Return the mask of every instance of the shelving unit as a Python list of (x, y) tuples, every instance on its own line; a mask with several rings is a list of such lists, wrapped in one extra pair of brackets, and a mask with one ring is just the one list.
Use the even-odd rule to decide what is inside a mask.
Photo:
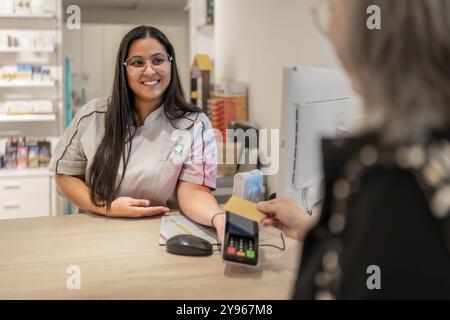
[(26, 88), (35, 87), (55, 87), (56, 85), (56, 81), (28, 81), (16, 80), (8, 81), (0, 80), (0, 88), (3, 87), (3, 88), (12, 87), (28, 87)]
[(215, 30), (213, 21), (208, 21), (207, 16), (207, 0), (189, 0), (187, 6), (189, 13), (189, 20), (190, 58), (191, 62), (197, 54), (207, 54), (213, 61), (215, 56), (214, 51), (214, 38)]
[(198, 31), (204, 35), (208, 37), (213, 37), (214, 35), (214, 25), (210, 24), (204, 24), (206, 25), (201, 25), (197, 27)]
[(18, 53), (23, 52), (42, 53), (51, 53), (55, 52), (55, 50), (54, 48), (46, 49), (30, 49), (12, 48), (0, 48), (0, 53)]
[(31, 114), (19, 115), (1, 115), (0, 113), (0, 122), (38, 122), (55, 121), (56, 119), (56, 115), (54, 114), (37, 114), (29, 115)]
[[(0, 105), (7, 101), (25, 101), (50, 100), (53, 107), (53, 113), (45, 114), (5, 114), (0, 107), (0, 153), (4, 155), (7, 136), (33, 136), (46, 137), (54, 147), (60, 134), (64, 127), (63, 89), (62, 38), (62, 0), (44, 0), (45, 8), (39, 12), (29, 12), (19, 11), (3, 12), (5, 5), (0, 6), (0, 34), (3, 38), (0, 47), (0, 67), (19, 65), (30, 65), (50, 69), (49, 80), (41, 80), (41, 76), (27, 80), (22, 77), (9, 77), (0, 79)], [(53, 175), (45, 168), (7, 169), (2, 168), (0, 172), (0, 219), (4, 219), (56, 215), (57, 207), (57, 194)], [(34, 42), (30, 40), (36, 35), (41, 37)], [(51, 37), (53, 44), (47, 41), (47, 37)]]
[(20, 18), (56, 18), (57, 15), (54, 13), (16, 13), (12, 14), (0, 13), (0, 18), (9, 18), (13, 19)]
[[(208, 21), (207, 16), (207, 4), (206, 0), (189, 0), (187, 7), (189, 11), (189, 16), (190, 26), (189, 30), (190, 46), (190, 61), (193, 61), (197, 54), (207, 54), (213, 61), (215, 56), (214, 47), (214, 43), (215, 29), (213, 21)], [(218, 176), (216, 181), (217, 187), (213, 194), (220, 203), (225, 203), (232, 194), (233, 188), (233, 176)], [(211, 78), (214, 79), (214, 75), (212, 71)]]
[(30, 168), (25, 170), (6, 169), (0, 170), (0, 219), (9, 219), (35, 217), (54, 215), (56, 211), (56, 190), (53, 175), (45, 168)]
[[(0, 52), (43, 52), (55, 52), (56, 35), (55, 30), (41, 29), (28, 30), (18, 29), (8, 29), (0, 29)], [(55, 18), (39, 18), (45, 20), (53, 19)], [(21, 23), (25, 22), (22, 18)]]
[[(0, 179), (3, 178), (9, 178), (26, 177), (30, 177), (43, 176), (50, 177), (54, 175), (48, 171), (47, 168), (29, 168), (25, 170), (9, 169), (4, 169), (0, 170)], [(14, 187), (10, 187), (9, 189), (14, 189)], [(5, 185), (4, 182), (3, 185)]]

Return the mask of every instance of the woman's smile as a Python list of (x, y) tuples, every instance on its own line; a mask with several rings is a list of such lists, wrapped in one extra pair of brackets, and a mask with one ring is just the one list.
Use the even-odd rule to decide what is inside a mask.
[(141, 79), (140, 84), (146, 88), (151, 89), (157, 88), (159, 86), (161, 82), (161, 78), (156, 78), (158, 79), (146, 80), (142, 80)]

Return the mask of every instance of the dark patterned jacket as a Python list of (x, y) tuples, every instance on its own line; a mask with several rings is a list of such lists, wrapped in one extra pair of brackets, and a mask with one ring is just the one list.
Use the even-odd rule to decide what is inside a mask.
[(296, 299), (450, 299), (450, 131), (432, 132), (428, 141), (420, 145), (382, 146), (375, 134), (342, 140), (324, 140), (322, 145), (325, 177), (325, 198), (320, 222), (306, 237), (302, 254), (300, 270), (293, 296)]

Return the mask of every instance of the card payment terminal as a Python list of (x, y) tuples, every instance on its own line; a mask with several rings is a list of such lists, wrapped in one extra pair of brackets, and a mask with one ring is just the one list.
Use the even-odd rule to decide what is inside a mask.
[(224, 238), (222, 242), (222, 259), (226, 262), (258, 267), (259, 263), (258, 223), (227, 211), (225, 213), (225, 225)]

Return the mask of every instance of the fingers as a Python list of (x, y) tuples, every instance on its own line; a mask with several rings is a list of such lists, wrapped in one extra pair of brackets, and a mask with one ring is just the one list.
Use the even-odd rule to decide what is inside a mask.
[(136, 199), (130, 198), (129, 203), (130, 201), (130, 205), (140, 207), (146, 207), (150, 206), (150, 201), (145, 199)]
[(273, 226), (274, 224), (274, 220), (270, 218), (265, 218), (260, 222), (262, 222), (264, 226)]
[(137, 208), (139, 212), (142, 216), (149, 216), (158, 214), (165, 213), (169, 211), (169, 208), (162, 206), (157, 206), (155, 207), (143, 207)]
[(275, 214), (278, 210), (278, 204), (281, 202), (274, 200), (269, 201), (259, 202), (257, 205), (257, 209), (263, 213), (267, 215)]
[(267, 227), (273, 227), (282, 231), (285, 229), (285, 225), (280, 222), (279, 220), (272, 218), (267, 218), (262, 220), (263, 225)]

